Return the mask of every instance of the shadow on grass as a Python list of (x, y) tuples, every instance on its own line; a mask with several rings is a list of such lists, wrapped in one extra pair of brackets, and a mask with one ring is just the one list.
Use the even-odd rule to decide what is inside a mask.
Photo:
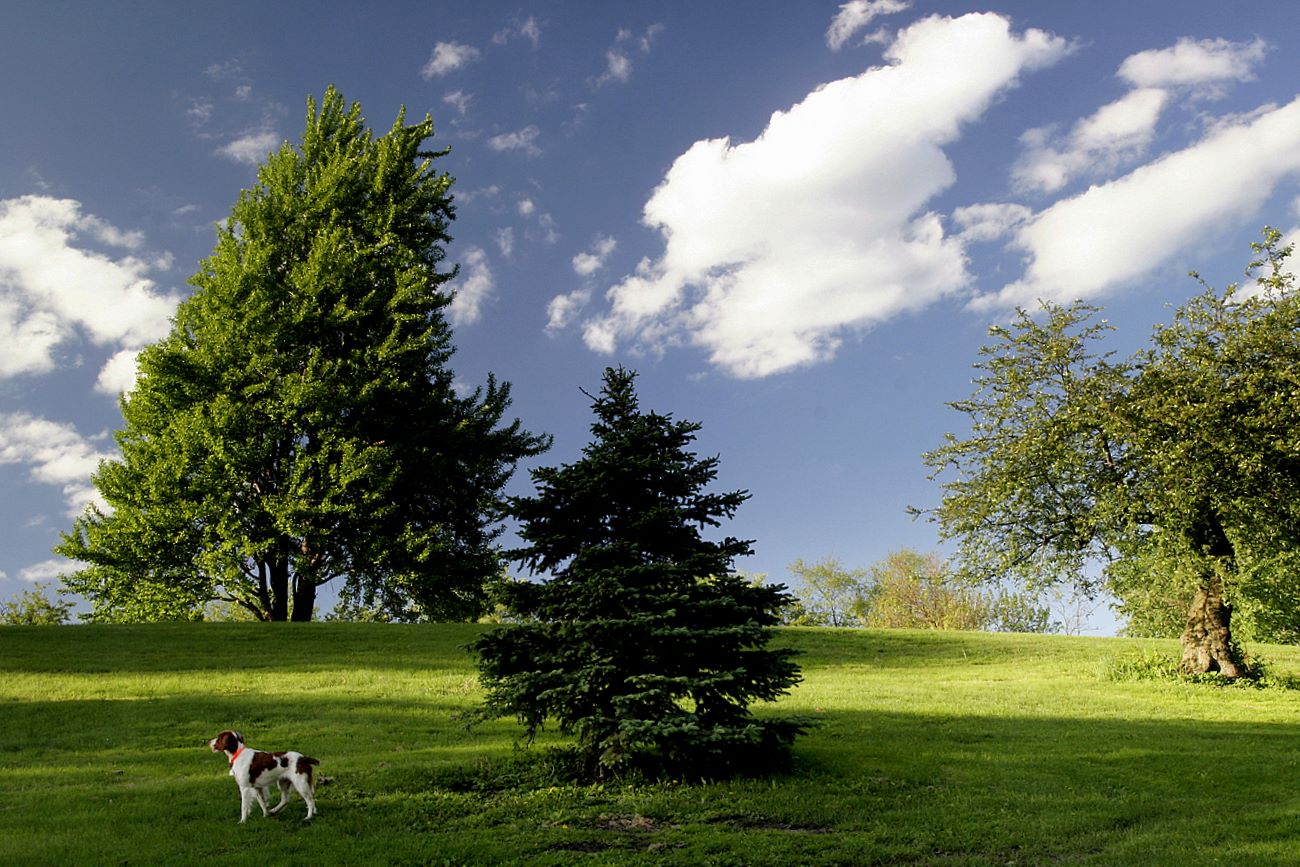
[[(257, 825), (253, 835), (294, 833), (305, 857), (378, 859), (404, 849), (483, 863), (603, 855), (633, 858), (654, 850), (665, 863), (1043, 863), (1057, 861), (1117, 864), (1298, 863), (1300, 848), (1289, 831), (1298, 805), (1292, 786), (1300, 725), (1277, 723), (1139, 721), (833, 712), (823, 727), (798, 742), (799, 769), (783, 777), (692, 786), (563, 786), (521, 772), (510, 725), (473, 735), (451, 717), (458, 707), (447, 703), (310, 700), (285, 708), (268, 698), (238, 707), (215, 697), (205, 701), (36, 702), (5, 706), (5, 749), (0, 754), (0, 834), (47, 836), (23, 850), (38, 861), (54, 855), (78, 859), (76, 846), (58, 836), (111, 817), (132, 860), (175, 864), (190, 860), (179, 840), (215, 852), (238, 807), (224, 762), (198, 742), (230, 719), (246, 727), (255, 746), (304, 748), (322, 757), (321, 773), (335, 778), (320, 794), (322, 817), (307, 835), (294, 822)], [(240, 831), (251, 855), (262, 838)], [(479, 850), (463, 846), (470, 836), (484, 843)]]
[(3, 632), (5, 652), (0, 657), (0, 672), (27, 673), (154, 673), (283, 670), (306, 672), (337, 669), (341, 665), (396, 671), (473, 670), (476, 663), (464, 647), (487, 627), (476, 624), (430, 624), (408, 625), (345, 623), (167, 623), (159, 624), (104, 625), (94, 624), (64, 627), (6, 627)]

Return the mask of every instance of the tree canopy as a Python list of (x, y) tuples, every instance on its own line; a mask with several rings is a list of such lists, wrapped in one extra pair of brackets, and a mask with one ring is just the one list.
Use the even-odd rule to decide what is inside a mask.
[(937, 475), (950, 474), (942, 504), (931, 512), (945, 537), (959, 540), (965, 567), (988, 580), (1010, 575), (1041, 584), (1065, 580), (1089, 588), (1104, 580), (1120, 599), (1135, 608), (1179, 598), (1186, 611), (1183, 634), (1185, 668), (1237, 676), (1248, 672), (1229, 626), (1235, 605), (1267, 609), (1291, 603), (1278, 592), (1279, 564), (1294, 564), (1300, 547), (1300, 303), (1284, 263), (1291, 250), (1268, 228), (1246, 273), (1258, 276), (1249, 290), (1234, 284), (1220, 292), (1206, 286), (1153, 333), (1151, 346), (1121, 361), (1097, 346), (1109, 327), (1088, 304), (1044, 305), (1042, 322), (1022, 309), (1011, 327), (996, 327), (979, 363), (974, 396), (952, 405), (971, 419), (969, 437), (948, 436), (946, 445), (924, 456)]
[(735, 558), (751, 553), (751, 543), (729, 537), (714, 542), (701, 533), (730, 518), (749, 495), (744, 492), (713, 493), (707, 490), (717, 477), (718, 457), (700, 458), (689, 450), (701, 425), (640, 410), (631, 371), (607, 369), (601, 394), (593, 399), (592, 440), (576, 463), (532, 471), (537, 495), (510, 500), (524, 545), (511, 556), (548, 581), (510, 583), (507, 604), (516, 622), (488, 633), (474, 644), (486, 693), (485, 716), (517, 715), (530, 738), (550, 719), (577, 738), (577, 751), (586, 773), (599, 777), (631, 770), (702, 776), (781, 756), (802, 726), (798, 721), (758, 719), (747, 708), (754, 701), (769, 701), (788, 691), (800, 678), (790, 650), (767, 648), (781, 609), (791, 601), (783, 587), (759, 586), (732, 572)]
[(67, 588), (91, 598), (96, 619), (197, 618), (206, 600), (232, 601), (265, 620), (311, 620), (318, 586), (339, 578), (342, 598), (403, 618), (473, 618), (485, 605), (484, 581), (500, 569), (496, 538), (504, 486), (518, 460), (544, 451), (549, 441), (503, 421), (511, 390), (494, 379), (466, 395), (454, 380), (452, 334), (445, 315), (455, 270), (444, 267), (452, 217), (451, 178), (433, 165), (444, 153), (422, 149), (434, 130), (431, 118), (409, 125), (402, 110), (388, 133), (377, 137), (366, 127), (360, 108), (330, 87), (319, 106), (311, 98), (300, 145), (286, 143), (259, 168), (257, 186), (243, 191), (219, 233), (215, 250), (191, 280), (196, 292), (179, 306), (170, 336), (140, 353), (136, 388), (122, 397), (121, 459), (103, 462), (93, 479), (108, 509), (89, 508), (55, 550), (87, 565), (64, 579)]

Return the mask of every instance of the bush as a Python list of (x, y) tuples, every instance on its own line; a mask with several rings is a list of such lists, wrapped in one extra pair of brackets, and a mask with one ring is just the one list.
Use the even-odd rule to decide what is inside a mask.
[(53, 600), (46, 595), (46, 585), (39, 584), (32, 589), (25, 591), (11, 602), (0, 602), (0, 625), (62, 625), (68, 622), (73, 605), (69, 602)]

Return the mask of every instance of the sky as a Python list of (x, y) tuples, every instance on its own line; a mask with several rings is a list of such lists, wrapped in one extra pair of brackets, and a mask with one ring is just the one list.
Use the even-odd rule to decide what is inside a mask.
[[(717, 489), (751, 493), (725, 533), (754, 541), (755, 554), (736, 566), (787, 583), (791, 562), (836, 557), (848, 568), (867, 567), (900, 548), (942, 552), (934, 526), (907, 513), (942, 496), (920, 457), (965, 423), (947, 403), (970, 396), (972, 366), (991, 326), (1041, 299), (1096, 302), (1116, 329), (1110, 347), (1127, 354), (1197, 288), (1189, 270), (1218, 287), (1238, 279), (1265, 224), (1296, 236), (1300, 209), (1300, 4), (1190, 0), (1095, 0), (1091, 3), (763, 0), (742, 2), (302, 2), (144, 3), (51, 2), (0, 6), (0, 346), (0, 601), (69, 569), (50, 549), (95, 494), (89, 475), (115, 452), (119, 394), (132, 388), (138, 349), (162, 337), (222, 222), (268, 152), (301, 135), (307, 100), (334, 84), (383, 133), (404, 105), (411, 119), (431, 114), (458, 209), (447, 256), (460, 267), (453, 307), (456, 378), (470, 388), (494, 375), (513, 384), (513, 411), (530, 431), (553, 434), (554, 449), (519, 469), (508, 492), (532, 493), (528, 468), (574, 461), (589, 439), (590, 399), (607, 365), (635, 368), (643, 407), (701, 423), (698, 453), (721, 457)], [(1102, 605), (1084, 631), (1110, 633), (1119, 625)]]

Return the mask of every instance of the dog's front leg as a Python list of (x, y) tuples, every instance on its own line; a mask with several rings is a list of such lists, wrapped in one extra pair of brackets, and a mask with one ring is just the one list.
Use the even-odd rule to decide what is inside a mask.
[(264, 817), (269, 815), (268, 809), (267, 792), (265, 787), (258, 786), (253, 788), (254, 797), (262, 810)]
[(240, 808), (240, 817), (239, 822), (242, 823), (246, 822), (251, 806), (251, 801), (254, 796), (253, 792), (250, 788), (240, 787), (240, 794), (241, 801)]

